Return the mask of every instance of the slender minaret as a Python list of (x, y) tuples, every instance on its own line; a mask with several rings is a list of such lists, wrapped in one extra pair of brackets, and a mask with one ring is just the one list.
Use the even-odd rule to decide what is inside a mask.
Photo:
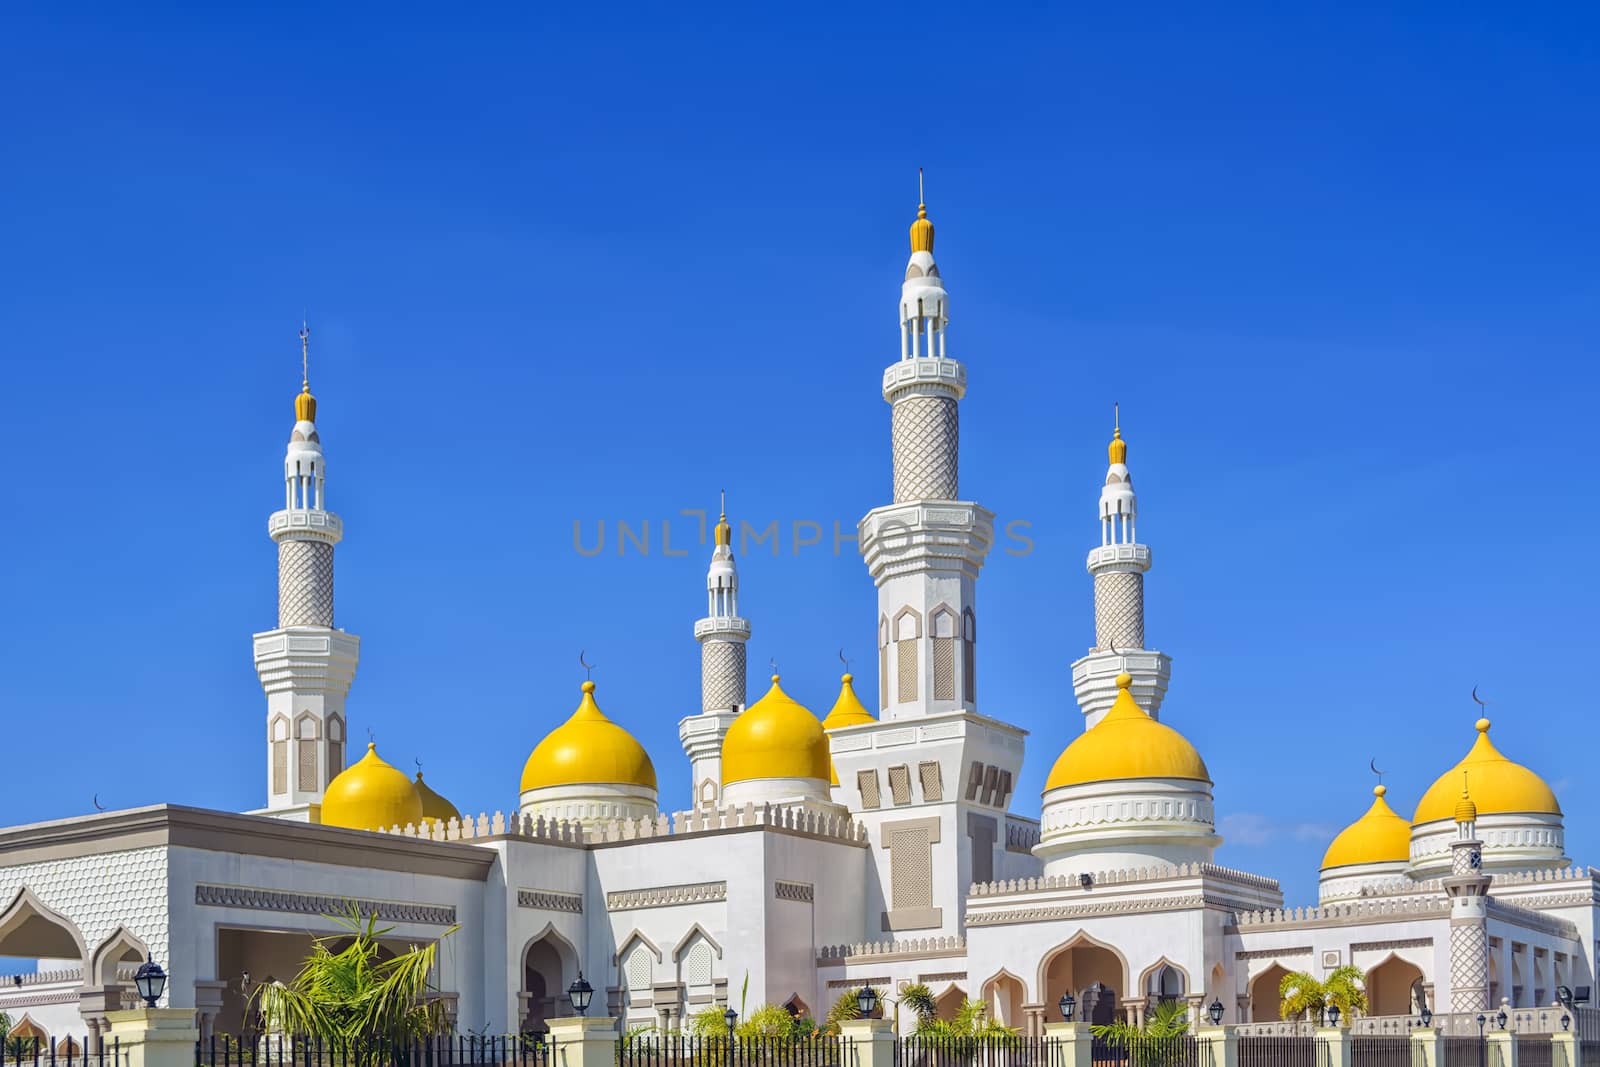
[(1120, 412), (1118, 408), (1108, 452), (1109, 465), (1099, 502), (1101, 543), (1088, 553), (1087, 568), (1094, 581), (1096, 643), (1089, 653), (1072, 665), (1074, 689), (1088, 728), (1096, 724), (1111, 707), (1117, 693), (1116, 676), (1126, 673), (1132, 677), (1131, 696), (1156, 720), (1170, 678), (1170, 658), (1163, 653), (1145, 648), (1144, 605), (1144, 575), (1153, 562), (1150, 548), (1137, 540), (1137, 501), (1127, 464), (1127, 445), (1120, 434)]
[(326, 463), (315, 424), (316, 401), (309, 389), (308, 370), (309, 330), (302, 327), (303, 386), (295, 401), (296, 420), (284, 463), (284, 507), (269, 517), (269, 534), (279, 547), (278, 628), (254, 635), (254, 662), (267, 698), (267, 813), (307, 821), (318, 821), (322, 794), (328, 782), (343, 769), (346, 737), (344, 704), (359, 658), (359, 637), (334, 628), (333, 553), (343, 534), (340, 518), (325, 508)]
[(723, 738), (746, 702), (746, 645), (751, 633), (750, 623), (738, 614), (738, 577), (731, 546), (731, 526), (726, 519), (725, 493), (719, 518), (714, 530), (714, 548), (707, 576), (708, 615), (695, 623), (694, 634), (701, 647), (702, 689), (702, 713), (685, 717), (679, 723), (680, 741), (691, 762), (691, 808), (717, 808), (722, 800), (721, 754)]
[(910, 231), (911, 252), (899, 302), (900, 354), (882, 375), (882, 394), (891, 407), (894, 503), (871, 510), (859, 523), (859, 547), (878, 590), (877, 646), (879, 653), (878, 708), (886, 721), (976, 709), (975, 648), (975, 584), (993, 538), (993, 514), (975, 503), (958, 500), (959, 402), (967, 391), (965, 366), (946, 355), (949, 299), (933, 256), (934, 230), (923, 201)]
[(1475, 824), (1477, 811), (1468, 791), (1467, 774), (1463, 771), (1463, 789), (1454, 811), (1457, 833), (1451, 844), (1452, 867), (1450, 875), (1442, 880), (1450, 905), (1451, 1010), (1456, 1013), (1482, 1012), (1489, 1008), (1487, 918), (1487, 894), (1491, 879), (1482, 869), (1482, 842), (1477, 838)]

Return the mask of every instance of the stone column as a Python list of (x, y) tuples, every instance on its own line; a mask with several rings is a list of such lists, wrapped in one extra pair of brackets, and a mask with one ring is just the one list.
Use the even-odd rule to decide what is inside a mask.
[(192, 1009), (158, 1008), (141, 1008), (108, 1012), (106, 1018), (109, 1024), (109, 1039), (118, 1050), (123, 1067), (195, 1067), (195, 1045), (199, 1038), (199, 1031), (195, 1023), (195, 1013)]
[(551, 1045), (551, 1063), (567, 1067), (614, 1067), (617, 1035), (617, 1020), (608, 1016), (593, 1017), (582, 1016), (547, 1020)]
[(1327, 1049), (1326, 1067), (1352, 1067), (1351, 1031), (1344, 1027), (1318, 1027), (1314, 1030), (1315, 1039)]
[(1230, 1025), (1222, 1026), (1201, 1025), (1195, 1031), (1197, 1043), (1209, 1050), (1209, 1067), (1238, 1067), (1238, 1037), (1236, 1028)]
[(1025, 1036), (1037, 1037), (1042, 1035), (1047, 1013), (1047, 1006), (1041, 1003), (1022, 1004), (1025, 1022), (1024, 1031)]
[(840, 1039), (854, 1054), (854, 1059), (845, 1061), (853, 1063), (853, 1067), (895, 1067), (895, 1036), (892, 1022), (887, 1019), (856, 1019), (840, 1022)]
[(1053, 1022), (1044, 1024), (1044, 1034), (1046, 1043), (1054, 1053), (1047, 1055), (1047, 1061), (1054, 1067), (1092, 1067), (1092, 1035), (1089, 1024), (1078, 1022)]
[(1443, 1052), (1442, 1035), (1438, 1029), (1420, 1027), (1412, 1031), (1410, 1037), (1413, 1054), (1412, 1061), (1414, 1067), (1443, 1067)]
[[(1559, 1031), (1552, 1034), (1552, 1067), (1580, 1067), (1580, 1045), (1577, 1034), (1570, 1031)], [(1435, 1067), (1431, 1063), (1421, 1067)]]
[(1487, 1043), (1487, 1067), (1517, 1067), (1517, 1050), (1515, 1033), (1509, 1030), (1497, 1030), (1488, 1031), (1485, 1036)]
[(227, 982), (222, 980), (198, 980), (194, 982), (196, 1008), (201, 1041), (208, 1041), (214, 1031), (215, 1020), (222, 1008)]

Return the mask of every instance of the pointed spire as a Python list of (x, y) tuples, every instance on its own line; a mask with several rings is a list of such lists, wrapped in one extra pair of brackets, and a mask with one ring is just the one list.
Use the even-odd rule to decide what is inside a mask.
[(934, 241), (934, 226), (928, 218), (923, 191), (923, 170), (919, 166), (919, 198), (918, 215), (910, 229), (911, 252), (923, 252), (932, 253)]
[(1127, 446), (1120, 433), (1120, 407), (1119, 403), (1114, 402), (1114, 436), (1108, 446), (1108, 454), (1109, 462), (1113, 465), (1125, 465), (1126, 461)]
[(726, 509), (726, 492), (722, 489), (719, 519), (714, 529), (714, 544), (719, 547), (731, 547), (731, 525), (727, 522)]
[(309, 389), (309, 329), (307, 323), (303, 320), (302, 328), (299, 332), (302, 350), (302, 392), (295, 397), (296, 421), (314, 422), (316, 414), (316, 401)]

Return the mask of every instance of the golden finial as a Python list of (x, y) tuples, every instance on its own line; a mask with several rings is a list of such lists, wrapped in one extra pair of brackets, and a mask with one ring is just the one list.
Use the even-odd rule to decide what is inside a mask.
[(1463, 787), (1461, 795), (1454, 809), (1454, 818), (1457, 823), (1475, 822), (1477, 809), (1469, 794), (1467, 780), (1468, 772), (1463, 769)]
[(1126, 442), (1122, 440), (1120, 433), (1120, 407), (1119, 403), (1114, 402), (1114, 436), (1108, 447), (1108, 455), (1109, 461), (1112, 465), (1125, 464), (1127, 448)]
[(911, 226), (910, 235), (912, 252), (933, 252), (934, 228), (927, 215), (923, 189), (923, 170), (919, 166), (919, 198), (918, 217)]
[(298, 335), (301, 341), (302, 353), (302, 392), (295, 398), (296, 421), (314, 421), (316, 414), (316, 401), (309, 389), (309, 328), (304, 319)]
[(721, 504), (719, 520), (714, 529), (714, 542), (716, 546), (722, 547), (731, 545), (731, 527), (726, 520), (726, 492), (721, 490)]

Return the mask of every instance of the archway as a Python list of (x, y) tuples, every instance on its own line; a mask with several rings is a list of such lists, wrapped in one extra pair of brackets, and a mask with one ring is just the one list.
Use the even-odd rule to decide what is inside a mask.
[(1027, 999), (1024, 984), (1020, 979), (1006, 971), (1002, 971), (983, 985), (983, 996), (989, 1018), (1007, 1027), (1020, 1028), (1024, 1025), (1023, 1006)]
[(530, 1032), (546, 1032), (548, 1020), (565, 1015), (568, 1001), (565, 993), (569, 969), (575, 971), (575, 953), (555, 931), (548, 927), (524, 949), (522, 964), (523, 975), (521, 996), (523, 1013), (523, 1028)]
[(86, 979), (92, 984), (103, 987), (118, 983), (118, 966), (125, 963), (140, 963), (150, 958), (148, 947), (124, 927), (120, 927), (93, 952)]
[(1118, 951), (1081, 933), (1045, 957), (1040, 966), (1041, 1001), (1047, 1005), (1055, 1005), (1066, 992), (1072, 992), (1079, 1004), (1078, 1020), (1103, 1026), (1115, 1020), (1120, 997), (1130, 988), (1125, 960)]
[(6, 1033), (4, 1053), (20, 1061), (30, 1058), (36, 1058), (49, 1048), (49, 1033), (25, 1013), (21, 1019)]
[(1142, 978), (1144, 995), (1149, 1003), (1153, 1005), (1168, 1002), (1182, 1000), (1187, 992), (1188, 982), (1186, 973), (1180, 968), (1168, 962), (1164, 958), (1145, 972)]
[(967, 998), (961, 989), (953, 985), (935, 998), (935, 1018), (945, 1021), (954, 1021)]
[(1249, 985), (1250, 1012), (1251, 1022), (1279, 1021), (1282, 1001), (1280, 990), (1281, 980), (1291, 972), (1280, 964), (1274, 962), (1270, 967), (1255, 978)]
[(29, 888), (21, 888), (0, 915), (0, 956), (36, 960), (40, 959), (84, 961), (87, 955), (84, 939), (75, 925), (63, 915), (44, 905)]
[(1414, 1013), (1414, 986), (1422, 980), (1422, 972), (1419, 967), (1395, 955), (1392, 955), (1366, 973), (1364, 983), (1369, 1003), (1368, 1014), (1375, 1016), (1388, 1016), (1409, 1015)]

